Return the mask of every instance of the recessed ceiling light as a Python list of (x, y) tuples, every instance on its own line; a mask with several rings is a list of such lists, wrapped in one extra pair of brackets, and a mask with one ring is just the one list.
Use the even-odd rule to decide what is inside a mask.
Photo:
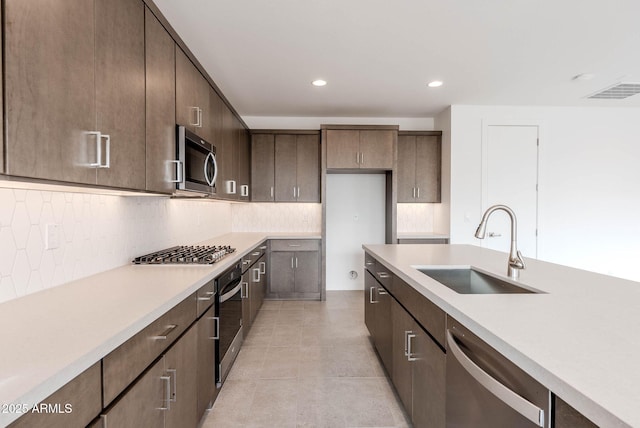
[(436, 80), (429, 83), (428, 84), (429, 87), (439, 87), (443, 85), (443, 82), (441, 81)]
[(325, 80), (319, 79), (318, 80), (314, 80), (312, 83), (312, 85), (319, 87), (321, 87), (327, 85), (327, 82)]

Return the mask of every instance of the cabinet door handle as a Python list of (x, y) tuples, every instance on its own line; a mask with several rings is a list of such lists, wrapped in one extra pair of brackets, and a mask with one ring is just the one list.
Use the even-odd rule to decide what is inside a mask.
[[(246, 282), (242, 282), (241, 285), (241, 299), (249, 298), (248, 297), (248, 283)], [(245, 288), (246, 286), (246, 290)]]
[(245, 265), (249, 265), (251, 262), (251, 260), (243, 260), (242, 264)]
[(214, 328), (215, 334), (212, 338), (210, 335), (209, 339), (216, 340), (218, 340), (220, 335), (219, 334), (220, 329), (219, 322), (219, 317), (207, 317), (214, 322), (215, 327)]
[(291, 268), (294, 269), (294, 258), (292, 255), (291, 260)]
[(417, 197), (419, 200), (420, 196), (420, 189), (418, 186), (417, 191)]
[(272, 185), (270, 188), (270, 197), (273, 198), (274, 198), (274, 188)]
[(170, 390), (170, 402), (176, 402), (177, 400), (177, 394), (176, 390), (177, 380), (177, 370), (175, 369), (168, 369), (166, 370), (169, 374), (170, 378), (171, 389)]
[(411, 332), (408, 332), (407, 337), (407, 360), (411, 362), (411, 361), (415, 361), (419, 359), (413, 356), (412, 343), (412, 339), (416, 337), (416, 335)]
[(160, 378), (165, 384), (165, 391), (164, 389), (165, 396), (163, 400), (166, 404), (166, 406), (164, 406), (157, 409), (162, 410), (170, 410), (171, 394), (171, 377), (169, 376), (160, 376)]
[(169, 334), (179, 326), (177, 325), (174, 324), (167, 326), (166, 330), (161, 333), (158, 335), (152, 337), (153, 339), (158, 340), (166, 340)]
[(359, 164), (360, 163), (359, 156), (360, 156), (359, 152), (356, 152), (356, 164)]
[(86, 133), (88, 134), (86, 135), (92, 135), (96, 137), (96, 142), (95, 140), (96, 148), (96, 161), (92, 163), (89, 164), (90, 167), (99, 168), (101, 167), (102, 163), (102, 152), (101, 147), (102, 135), (100, 131), (91, 131)]
[(301, 198), (300, 197), (300, 188), (298, 185), (297, 190), (297, 199)]
[(105, 140), (105, 163), (100, 165), (99, 168), (110, 168), (110, 135), (102, 134), (100, 138)]
[(198, 108), (198, 127), (202, 127), (203, 125), (203, 112), (202, 108)]
[(295, 267), (297, 270), (298, 266), (298, 259), (299, 258), (295, 257)]
[(302, 245), (300, 244), (288, 244), (289, 247), (299, 247)]
[(296, 196), (296, 188), (297, 187), (293, 186), (293, 197), (295, 200)]
[(102, 428), (108, 428), (108, 423), (107, 416), (106, 414), (102, 414), (99, 416), (102, 423)]
[(370, 299), (369, 298), (369, 303), (374, 304), (379, 302), (375, 300), (373, 298), (373, 293), (376, 288), (377, 287), (370, 287), (370, 291), (369, 295)]
[(199, 108), (196, 106), (189, 108), (191, 114), (190, 115), (192, 119), (194, 119), (192, 122), (191, 119), (189, 125), (197, 127), (199, 127)]
[(260, 273), (264, 275), (265, 273), (266, 275), (266, 262), (261, 262), (259, 263), (260, 269)]
[(174, 179), (169, 180), (169, 182), (174, 183), (180, 183), (184, 182), (183, 167), (183, 165), (181, 161), (177, 160), (170, 160), (169, 163), (171, 164), (175, 164), (176, 166), (176, 177), (175, 181)]
[(365, 164), (364, 157), (364, 153), (361, 152), (361, 160), (360, 164), (363, 165)]
[(260, 281), (260, 269), (258, 268), (254, 268), (252, 271), (252, 281), (257, 283), (258, 282)]
[(409, 330), (405, 330), (404, 333), (404, 355), (407, 356), (408, 356), (408, 335), (413, 332)]

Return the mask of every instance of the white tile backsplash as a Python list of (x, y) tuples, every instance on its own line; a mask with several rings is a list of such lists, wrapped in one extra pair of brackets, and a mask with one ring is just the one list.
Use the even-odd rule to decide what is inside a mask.
[(232, 230), (235, 232), (259, 232), (263, 231), (278, 232), (307, 232), (320, 234), (322, 225), (321, 220), (322, 209), (321, 204), (309, 203), (252, 203), (250, 204), (236, 204), (232, 205)]
[[(133, 258), (148, 252), (179, 244), (191, 244), (226, 233), (231, 232), (231, 203), (224, 202), (172, 199), (164, 197), (130, 197), (18, 189), (0, 188), (0, 302), (9, 300), (126, 264)], [(59, 247), (55, 249), (46, 249), (47, 224), (58, 224)]]
[(403, 233), (426, 232), (434, 232), (434, 204), (425, 203), (423, 204), (407, 203), (397, 204), (397, 233)]

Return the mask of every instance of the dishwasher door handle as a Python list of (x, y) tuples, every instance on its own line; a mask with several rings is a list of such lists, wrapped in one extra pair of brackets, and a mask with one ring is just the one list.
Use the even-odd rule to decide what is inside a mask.
[(456, 342), (450, 330), (447, 330), (447, 344), (449, 349), (457, 360), (462, 366), (476, 381), (500, 400), (533, 423), (540, 427), (544, 427), (545, 418), (544, 415), (544, 410), (533, 404), (502, 384), (487, 373), (470, 359), (460, 348)]

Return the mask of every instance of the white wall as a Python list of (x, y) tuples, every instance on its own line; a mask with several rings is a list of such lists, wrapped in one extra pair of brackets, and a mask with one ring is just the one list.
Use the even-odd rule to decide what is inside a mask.
[[(231, 231), (231, 208), (230, 203), (188, 200), (173, 200), (163, 197), (133, 197), (0, 188), (0, 302), (5, 301), (127, 264), (135, 257), (153, 251), (175, 245), (196, 243)], [(45, 234), (47, 224), (59, 224), (60, 245), (58, 249), (45, 250)]]
[(628, 108), (519, 107), (501, 106), (459, 106), (451, 106), (451, 243), (478, 243), (473, 234), (481, 216), (481, 145), (483, 120), (495, 123), (500, 121), (536, 123), (540, 125), (539, 172), (539, 221), (538, 254), (540, 259), (640, 281), (640, 274), (635, 267), (640, 251), (640, 201), (636, 184), (640, 182), (640, 109)]
[(321, 124), (338, 124), (361, 125), (399, 125), (401, 130), (433, 130), (434, 122), (433, 118), (379, 118), (357, 117), (278, 117), (256, 116), (243, 116), (243, 119), (251, 129), (320, 129)]
[[(326, 290), (364, 290), (363, 244), (383, 244), (385, 240), (385, 205), (386, 179), (384, 174), (328, 174), (327, 179), (326, 212)], [(349, 271), (355, 271), (359, 277), (353, 279), (349, 278)]]

